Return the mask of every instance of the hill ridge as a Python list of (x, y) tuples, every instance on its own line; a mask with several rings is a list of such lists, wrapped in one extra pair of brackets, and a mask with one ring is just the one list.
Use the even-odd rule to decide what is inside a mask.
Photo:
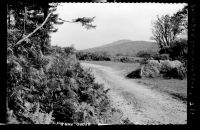
[(130, 40), (126, 39), (120, 39), (122, 40), (118, 40), (111, 43), (100, 46), (95, 47), (81, 50), (78, 51), (91, 52), (106, 52), (112, 55), (120, 54), (125, 55), (134, 55), (138, 52), (142, 50), (147, 50), (158, 51), (158, 47), (155, 43), (155, 42), (141, 40), (135, 41)]

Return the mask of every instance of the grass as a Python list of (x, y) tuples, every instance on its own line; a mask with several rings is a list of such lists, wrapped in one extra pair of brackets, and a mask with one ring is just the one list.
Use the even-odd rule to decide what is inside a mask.
[[(175, 79), (171, 79), (155, 78), (144, 78), (140, 79), (129, 79), (136, 82), (140, 84), (143, 84), (147, 86), (152, 89), (169, 94), (170, 95), (174, 98), (181, 100), (184, 102), (186, 102), (187, 98), (187, 80), (186, 78), (182, 80)], [(135, 70), (139, 67), (139, 63), (123, 63), (119, 62), (105, 61), (83, 61), (85, 62), (100, 65), (111, 67), (121, 72), (122, 76), (124, 76), (125, 78), (126, 75), (134, 70)]]
[(110, 44), (108, 44), (101, 46), (88, 49), (83, 50), (83, 51), (92, 52), (99, 52), (104, 51), (102, 52), (107, 52), (112, 55), (121, 54), (126, 55), (126, 54), (130, 55), (134, 56), (132, 55), (138, 54), (136, 53), (142, 50), (147, 50), (158, 51), (158, 47), (157, 46), (154, 42), (142, 41), (135, 41), (123, 40), (119, 40), (121, 41), (116, 41)]
[(159, 91), (167, 93), (173, 96), (174, 98), (179, 99), (185, 102), (187, 101), (187, 79), (182, 80), (174, 79), (170, 79), (154, 78), (146, 78), (142, 79), (131, 79), (141, 84), (147, 85), (148, 86), (152, 89), (155, 89)]

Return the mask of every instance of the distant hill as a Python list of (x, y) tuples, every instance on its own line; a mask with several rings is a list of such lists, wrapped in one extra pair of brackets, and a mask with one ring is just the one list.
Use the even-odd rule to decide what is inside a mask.
[(112, 55), (120, 54), (125, 55), (134, 55), (138, 52), (142, 50), (147, 50), (158, 51), (158, 46), (153, 42), (143, 41), (139, 41), (123, 40), (117, 40), (119, 41), (112, 42), (112, 43), (97, 47), (81, 50), (79, 51), (96, 52), (106, 52)]

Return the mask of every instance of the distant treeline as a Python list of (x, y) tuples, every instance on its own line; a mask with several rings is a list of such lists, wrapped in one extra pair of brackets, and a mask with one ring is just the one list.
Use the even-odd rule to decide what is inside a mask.
[(119, 62), (130, 63), (134, 63), (142, 61), (143, 59), (142, 57), (140, 58), (141, 57), (125, 56), (120, 56), (122, 55), (118, 56), (120, 55), (113, 56), (109, 54), (106, 52), (86, 52), (78, 51), (80, 52), (76, 52), (76, 55), (77, 59), (81, 60), (96, 61), (110, 61)]
[(87, 60), (102, 61), (111, 61), (111, 57), (108, 53), (104, 52), (83, 52), (79, 51), (81, 52), (76, 52), (76, 55), (79, 60)]

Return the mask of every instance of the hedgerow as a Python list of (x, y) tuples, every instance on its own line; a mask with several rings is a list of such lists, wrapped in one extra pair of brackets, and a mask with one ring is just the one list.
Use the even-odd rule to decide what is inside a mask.
[[(58, 3), (52, 3), (44, 2), (44, 4), (39, 4), (36, 2), (24, 2), (20, 1), (10, 1), (7, 4), (7, 79), (6, 98), (7, 118), (8, 123), (13, 124), (55, 124), (60, 122), (67, 123), (98, 123), (100, 116), (109, 106), (109, 101), (103, 86), (94, 82), (94, 78), (90, 73), (90, 71), (83, 69), (78, 61), (74, 52), (76, 50), (72, 47), (67, 47), (63, 48), (56, 46), (51, 46), (49, 32), (57, 32), (53, 25), (63, 23), (58, 21), (58, 15), (53, 13), (56, 9)], [(80, 23), (87, 28), (96, 28), (91, 23), (95, 18), (76, 18), (73, 22)]]
[(166, 78), (183, 79), (187, 76), (187, 71), (185, 67), (181, 62), (177, 60), (173, 61), (165, 60), (147, 60), (143, 62), (142, 62), (139, 68), (133, 71), (126, 76), (129, 78), (140, 78), (145, 77), (150, 78), (161, 77)]
[(76, 52), (76, 55), (79, 60), (87, 60), (102, 61), (111, 61), (111, 56), (109, 55), (105, 52)]
[[(50, 66), (47, 70), (46, 68), (47, 64), (41, 66), (42, 62), (36, 62), (40, 65), (35, 67), (35, 60), (39, 58), (41, 59), (36, 52), (32, 52), (38, 56), (30, 58), (23, 57), (21, 54), (18, 59), (16, 56), (12, 55), (7, 58), (8, 63), (7, 72), (7, 78), (8, 76), (7, 85), (7, 93), (8, 113), (12, 111), (12, 114), (8, 114), (8, 119), (10, 123), (14, 120), (18, 123), (23, 123), (27, 124), (38, 123), (44, 124), (49, 123), (63, 122), (72, 123), (78, 122), (87, 123), (98, 123), (98, 119), (100, 114), (104, 112), (109, 105), (109, 101), (105, 90), (104, 92), (103, 86), (96, 83), (94, 83), (94, 78), (89, 71), (84, 70), (76, 59), (75, 55), (71, 51), (71, 54), (59, 53), (59, 56), (51, 55), (52, 60), (46, 60)], [(42, 57), (45, 59), (45, 56)]]

